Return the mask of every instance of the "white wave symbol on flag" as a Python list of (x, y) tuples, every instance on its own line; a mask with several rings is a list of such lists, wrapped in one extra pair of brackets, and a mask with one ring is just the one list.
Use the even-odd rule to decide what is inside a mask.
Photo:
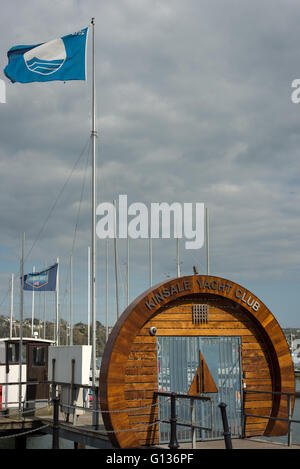
[(44, 75), (48, 75), (56, 72), (62, 66), (66, 59), (66, 52), (63, 40), (59, 38), (48, 42), (34, 48), (24, 54), (24, 58), (26, 66), (30, 71)]

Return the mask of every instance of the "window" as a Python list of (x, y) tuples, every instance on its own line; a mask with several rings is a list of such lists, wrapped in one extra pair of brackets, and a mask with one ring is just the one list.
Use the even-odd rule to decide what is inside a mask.
[(32, 365), (35, 366), (44, 366), (45, 364), (45, 347), (41, 346), (37, 346), (32, 348)]
[[(8, 363), (19, 363), (19, 359), (20, 359), (19, 355), (20, 345), (19, 343), (8, 343), (7, 354), (7, 359)], [(26, 363), (26, 345), (23, 344), (22, 351), (22, 363)]]
[(208, 321), (208, 305), (206, 304), (194, 304), (192, 307), (193, 320), (193, 324), (206, 324)]

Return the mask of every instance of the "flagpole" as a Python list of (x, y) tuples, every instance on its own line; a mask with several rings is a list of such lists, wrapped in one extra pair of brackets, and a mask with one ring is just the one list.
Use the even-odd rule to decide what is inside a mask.
[(56, 345), (57, 347), (59, 344), (59, 258), (57, 258), (57, 271), (56, 290), (56, 331), (55, 335)]
[(87, 321), (88, 323), (88, 345), (90, 345), (90, 302), (91, 304), (90, 297), (90, 257), (90, 246), (88, 246), (88, 271), (87, 276), (88, 286), (87, 297), (88, 305), (87, 303), (88, 315)]
[(44, 291), (44, 318), (43, 335), (44, 340), (46, 337), (46, 291)]
[[(96, 128), (96, 111), (95, 66), (95, 19), (91, 18), (92, 30), (92, 129), (91, 133), (92, 143), (92, 257), (92, 300), (92, 378), (93, 398), (94, 408), (96, 409), (97, 404), (96, 399), (97, 399), (96, 392), (96, 237), (95, 239), (96, 233), (96, 139), (97, 135)], [(97, 425), (97, 414), (93, 412), (93, 424)]]
[[(32, 290), (32, 318), (31, 335), (33, 338), (34, 334), (33, 336), (34, 331), (34, 308), (35, 304), (34, 302), (35, 298), (34, 293), (34, 287)], [(35, 271), (35, 266), (33, 266), (33, 274)]]
[(73, 345), (73, 305), (72, 303), (73, 289), (72, 264), (72, 253), (70, 256), (70, 345)]
[(24, 297), (24, 256), (25, 234), (23, 232), (22, 241), (22, 253), (20, 267), (20, 274), (21, 272), (20, 279), (20, 328), (19, 326), (20, 331), (19, 354), (19, 418), (23, 417), (22, 416), (22, 363), (23, 355), (22, 357), (23, 347), (23, 313), (24, 303), (23, 305)]
[(12, 272), (11, 276), (10, 289), (11, 296), (10, 301), (10, 338), (12, 338), (13, 319), (14, 299), (14, 275)]

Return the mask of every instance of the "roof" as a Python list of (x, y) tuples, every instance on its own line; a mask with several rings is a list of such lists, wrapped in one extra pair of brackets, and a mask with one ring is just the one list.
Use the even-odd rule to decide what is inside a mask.
[[(22, 340), (23, 344), (25, 342), (30, 342), (45, 343), (52, 344), (56, 342), (52, 340), (28, 337), (23, 337)], [(8, 337), (4, 338), (0, 338), (0, 343), (3, 342), (10, 341), (17, 342), (21, 340), (20, 337), (13, 337), (11, 338)]]

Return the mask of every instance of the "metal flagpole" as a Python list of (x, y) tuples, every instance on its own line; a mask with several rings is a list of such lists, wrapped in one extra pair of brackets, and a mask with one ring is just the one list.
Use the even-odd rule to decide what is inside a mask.
[(56, 291), (56, 327), (55, 340), (57, 347), (59, 344), (59, 258), (57, 258), (57, 265), (58, 263), (57, 272)]
[(11, 295), (10, 300), (10, 338), (12, 338), (13, 319), (13, 314), (14, 304), (13, 306), (14, 300), (14, 274), (12, 273), (11, 275), (10, 290)]
[(88, 292), (87, 290), (88, 298), (88, 303), (87, 307), (88, 311), (88, 345), (90, 345), (90, 247), (88, 247)]
[[(92, 143), (92, 257), (92, 324), (92, 381), (93, 397), (94, 409), (96, 410), (97, 405), (96, 386), (96, 236), (96, 162), (96, 139), (97, 135), (96, 130), (96, 110), (95, 68), (95, 21), (93, 17), (91, 20), (92, 28), (92, 129), (91, 133)], [(97, 413), (93, 412), (93, 424), (97, 426)]]
[[(32, 320), (31, 331), (31, 335), (33, 338), (34, 328), (34, 305), (35, 307), (34, 300), (35, 300), (34, 289), (32, 291)], [(33, 266), (33, 274), (35, 271), (35, 266)]]
[(72, 302), (73, 286), (72, 267), (72, 255), (70, 255), (70, 345), (73, 345), (73, 319)]
[(44, 291), (44, 306), (43, 317), (44, 321), (42, 322), (44, 322), (43, 327), (43, 337), (45, 340), (46, 336), (46, 291)]
[(25, 234), (23, 232), (22, 241), (22, 254), (20, 266), (20, 304), (20, 331), (19, 354), (19, 418), (23, 417), (22, 416), (22, 362), (23, 356), (22, 358), (23, 352), (23, 313), (24, 303), (23, 305), (24, 297), (24, 256)]

